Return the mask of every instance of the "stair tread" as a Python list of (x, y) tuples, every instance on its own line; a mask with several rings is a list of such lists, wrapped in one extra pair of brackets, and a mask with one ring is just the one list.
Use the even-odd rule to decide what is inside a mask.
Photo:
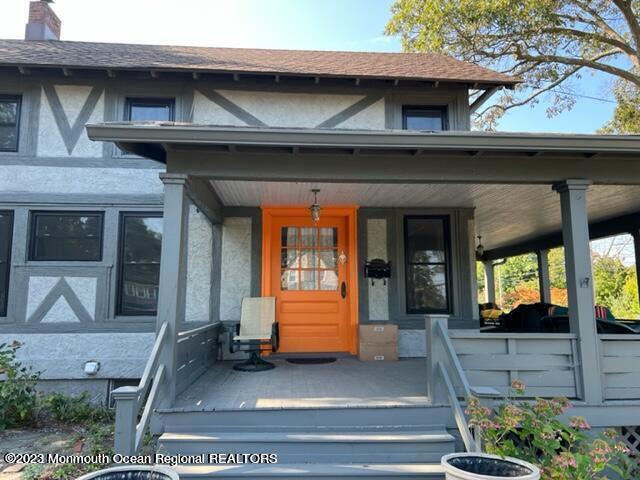
[(263, 464), (241, 465), (178, 465), (173, 467), (181, 477), (197, 476), (197, 477), (217, 475), (232, 476), (244, 476), (252, 478), (285, 476), (290, 475), (309, 477), (319, 476), (340, 478), (361, 476), (386, 478), (390, 476), (414, 476), (437, 475), (439, 479), (444, 471), (440, 465), (435, 463), (361, 464), (354, 463), (342, 464), (279, 464), (267, 465)]
[(166, 432), (159, 439), (160, 443), (165, 442), (276, 442), (362, 442), (450, 442), (455, 441), (455, 437), (444, 431), (394, 431), (383, 430), (379, 431), (341, 431), (321, 432), (316, 431), (300, 432), (201, 432), (194, 433)]

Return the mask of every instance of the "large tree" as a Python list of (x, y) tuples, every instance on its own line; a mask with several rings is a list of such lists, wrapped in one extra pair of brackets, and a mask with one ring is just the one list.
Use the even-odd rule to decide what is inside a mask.
[(418, 52), (440, 52), (520, 77), (524, 83), (512, 91), (503, 91), (496, 103), (483, 107), (477, 118), (481, 125), (490, 128), (495, 127), (497, 120), (508, 110), (522, 105), (538, 103), (546, 94), (548, 116), (554, 115), (573, 106), (580, 94), (578, 79), (588, 71), (602, 72), (610, 77), (609, 90), (615, 87), (618, 104), (613, 120), (607, 125), (607, 132), (640, 132), (637, 110), (640, 105), (640, 0), (395, 0), (386, 33), (392, 35), (400, 35), (405, 49)]

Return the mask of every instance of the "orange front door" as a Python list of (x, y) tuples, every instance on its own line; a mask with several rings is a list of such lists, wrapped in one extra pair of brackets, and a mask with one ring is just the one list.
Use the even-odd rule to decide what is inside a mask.
[(281, 210), (280, 213), (295, 213), (273, 216), (264, 224), (265, 230), (264, 235), (268, 237), (264, 243), (269, 249), (263, 253), (269, 257), (265, 259), (268, 291), (262, 293), (276, 297), (276, 315), (280, 330), (280, 352), (352, 352), (353, 326), (351, 321), (352, 303), (358, 301), (352, 288), (351, 262), (355, 262), (349, 239), (349, 217), (344, 215), (333, 215), (328, 211), (324, 212), (319, 222), (312, 222), (307, 209)]

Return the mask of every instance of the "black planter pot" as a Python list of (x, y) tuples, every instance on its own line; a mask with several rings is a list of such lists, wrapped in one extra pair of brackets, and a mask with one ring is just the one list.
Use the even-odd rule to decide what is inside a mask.
[(498, 456), (479, 453), (455, 453), (442, 457), (441, 464), (445, 471), (447, 480), (497, 480), (501, 479), (518, 480), (540, 480), (540, 471), (536, 466), (524, 461), (509, 457), (502, 458)]
[(178, 474), (170, 468), (158, 466), (158, 467), (148, 465), (144, 466), (123, 466), (110, 468), (97, 471), (81, 476), (76, 480), (179, 480)]

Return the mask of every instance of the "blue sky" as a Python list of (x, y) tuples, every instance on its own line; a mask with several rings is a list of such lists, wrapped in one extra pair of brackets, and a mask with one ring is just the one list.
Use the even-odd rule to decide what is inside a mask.
[[(57, 0), (54, 7), (63, 21), (62, 37), (66, 40), (170, 44), (212, 46), (335, 50), (401, 51), (399, 39), (383, 37), (383, 31), (390, 15), (389, 10), (392, 0), (132, 0)], [(532, 109), (526, 106), (510, 113), (500, 122), (499, 129), (513, 131), (543, 131), (592, 133), (610, 118), (614, 105), (611, 103), (581, 98), (573, 110), (552, 119), (546, 117), (544, 102)], [(0, 8), (0, 38), (23, 38), (29, 0), (4, 0)], [(586, 74), (580, 84), (580, 93), (587, 96), (611, 99), (611, 81), (603, 75), (593, 76)]]

